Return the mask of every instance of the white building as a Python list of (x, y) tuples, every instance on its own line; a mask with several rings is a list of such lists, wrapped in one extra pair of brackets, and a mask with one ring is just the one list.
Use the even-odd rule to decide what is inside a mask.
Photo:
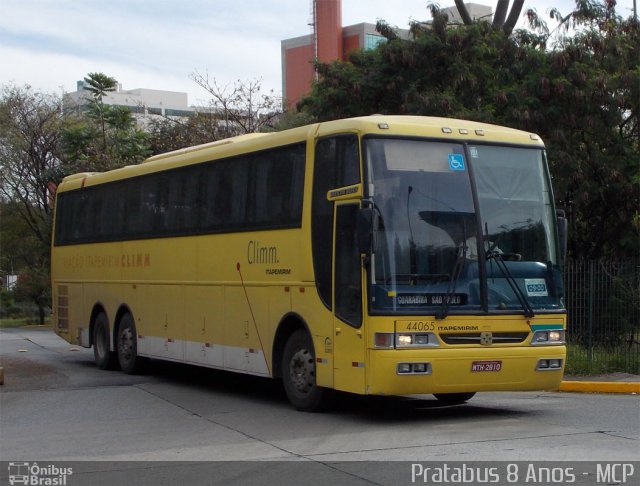
[[(493, 13), (492, 7), (490, 6), (474, 3), (464, 3), (471, 17), (475, 21), (482, 20), (491, 22)], [(449, 23), (462, 23), (461, 17), (456, 6), (450, 6), (441, 10), (448, 15)]]
[[(103, 98), (103, 103), (109, 105), (127, 107), (137, 118), (156, 115), (162, 116), (185, 117), (195, 115), (196, 109), (188, 104), (187, 93), (181, 92), (159, 90), (139, 88), (130, 90), (123, 90), (122, 85), (118, 83), (117, 89), (111, 92), (107, 92)], [(87, 84), (83, 81), (77, 81), (77, 92), (65, 94), (65, 107), (81, 107), (86, 104), (86, 99), (91, 95), (86, 89)]]

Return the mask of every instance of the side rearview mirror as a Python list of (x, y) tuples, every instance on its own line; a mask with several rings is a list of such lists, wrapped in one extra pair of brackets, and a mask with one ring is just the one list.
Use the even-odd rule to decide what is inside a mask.
[(376, 237), (378, 217), (377, 212), (374, 208), (368, 207), (364, 207), (359, 209), (357, 220), (357, 226), (356, 230), (357, 234), (357, 241), (359, 253), (369, 255), (374, 253), (376, 245)]
[(564, 210), (557, 210), (557, 224), (559, 240), (561, 256), (561, 260), (563, 263), (566, 259), (567, 254), (568, 238), (568, 221), (565, 215)]

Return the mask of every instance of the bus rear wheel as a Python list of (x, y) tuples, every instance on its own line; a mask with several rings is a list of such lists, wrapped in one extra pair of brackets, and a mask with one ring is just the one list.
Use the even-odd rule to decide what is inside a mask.
[(475, 395), (475, 392), (470, 392), (468, 393), (454, 393), (434, 394), (438, 401), (444, 405), (456, 405), (465, 403)]
[(93, 340), (94, 359), (98, 368), (103, 370), (114, 369), (116, 365), (116, 354), (110, 350), (110, 336), (108, 320), (105, 314), (102, 312), (97, 315), (94, 323), (93, 332)]
[(296, 330), (288, 339), (284, 349), (282, 361), (282, 379), (285, 392), (291, 404), (300, 411), (319, 411), (326, 407), (328, 403), (330, 390), (317, 386), (316, 379), (315, 357), (311, 338), (305, 330)]
[(137, 335), (134, 321), (131, 314), (125, 314), (121, 320), (117, 337), (117, 353), (120, 366), (123, 371), (128, 374), (135, 374), (139, 367), (140, 359), (137, 355)]

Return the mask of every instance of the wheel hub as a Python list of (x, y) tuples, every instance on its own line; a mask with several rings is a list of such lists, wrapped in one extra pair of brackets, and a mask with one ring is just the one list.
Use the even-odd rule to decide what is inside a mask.
[(120, 336), (120, 349), (122, 357), (127, 360), (131, 359), (133, 347), (133, 339), (132, 334), (130, 329), (125, 329)]
[(291, 382), (298, 392), (308, 393), (312, 388), (314, 384), (315, 367), (311, 353), (305, 349), (300, 349), (292, 357), (290, 364), (289, 371)]

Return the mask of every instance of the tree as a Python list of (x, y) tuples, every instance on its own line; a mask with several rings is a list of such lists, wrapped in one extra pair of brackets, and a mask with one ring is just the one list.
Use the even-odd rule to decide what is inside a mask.
[(75, 111), (67, 108), (64, 128), (60, 131), (64, 157), (70, 172), (103, 171), (139, 163), (149, 155), (150, 151), (146, 133), (138, 127), (135, 119), (127, 107), (104, 104), (103, 99), (108, 92), (115, 90), (117, 83), (115, 79), (102, 73), (90, 73), (85, 79), (86, 89), (89, 94)]
[(317, 65), (319, 78), (310, 95), (301, 101), (299, 108), (317, 120), (322, 120), (375, 113), (413, 114), (451, 117), (490, 122), (538, 133), (546, 141), (557, 202), (569, 211), (572, 234), (570, 249), (574, 257), (589, 258), (637, 256), (640, 251), (640, 166), (640, 134), (638, 126), (640, 95), (640, 42), (638, 22), (617, 18), (612, 2), (598, 8), (578, 8), (575, 18), (582, 28), (550, 50), (545, 49), (550, 37), (544, 33), (517, 30), (510, 38), (483, 22), (460, 26), (449, 25), (446, 17), (435, 7), (432, 26), (412, 25), (413, 39), (392, 38), (374, 50), (351, 52), (349, 61)]
[(41, 324), (43, 323), (50, 296), (48, 272), (53, 190), (64, 172), (59, 154), (60, 131), (63, 121), (61, 113), (61, 100), (55, 96), (35, 92), (28, 86), (23, 87), (5, 86), (1, 90), (0, 109), (0, 242), (2, 248), (2, 264), (5, 271), (12, 270), (20, 274), (15, 297), (32, 301), (37, 305)]
[(54, 96), (35, 92), (28, 86), (21, 88), (13, 86), (2, 87), (0, 102), (0, 191), (4, 200), (16, 203), (14, 208), (22, 217), (32, 232), (43, 245), (48, 245), (50, 232), (52, 185), (58, 182), (63, 172), (59, 155), (60, 128), (62, 123), (60, 99)]
[(114, 92), (117, 88), (117, 80), (103, 73), (90, 73), (84, 78), (85, 86), (85, 90), (91, 94), (88, 105), (89, 113), (100, 125), (102, 137), (102, 151), (106, 153), (107, 143), (107, 137), (106, 130), (108, 113), (103, 101), (104, 96), (109, 92)]
[(262, 93), (261, 81), (257, 80), (245, 81), (238, 81), (223, 86), (214, 78), (195, 72), (190, 77), (211, 96), (208, 106), (200, 106), (192, 117), (156, 117), (148, 122), (146, 129), (152, 153), (156, 154), (207, 143), (238, 135), (270, 130), (282, 122), (281, 98), (275, 95), (272, 89), (269, 93)]
[(2, 251), (0, 255), (0, 273), (17, 274), (18, 279), (11, 296), (21, 303), (33, 303), (37, 309), (39, 324), (44, 324), (50, 305), (49, 250), (34, 233), (20, 213), (21, 202), (0, 202), (0, 247)]
[(100, 106), (101, 98), (108, 86), (108, 77), (96, 75), (90, 78), (96, 80), (92, 97), (93, 103), (86, 112), (62, 111), (62, 99), (56, 96), (37, 92), (29, 87), (3, 86), (0, 90), (0, 243), (2, 247), (2, 266), (7, 264), (7, 254), (20, 276), (16, 296), (32, 300), (38, 307), (42, 322), (50, 296), (48, 270), (52, 223), (53, 199), (57, 185), (65, 175), (77, 172), (103, 170), (141, 161), (148, 152), (146, 135), (138, 129), (130, 112), (125, 109)]
[(190, 117), (155, 117), (148, 122), (146, 129), (152, 155), (158, 154), (193, 146), (207, 143), (225, 138), (227, 133), (222, 123), (219, 116), (209, 110), (200, 110)]
[(118, 84), (116, 79), (103, 73), (97, 72), (95, 73), (89, 73), (84, 79), (85, 85), (84, 89), (93, 95), (93, 98), (101, 102), (104, 96), (108, 93), (116, 90)]
[(214, 78), (210, 78), (208, 73), (202, 74), (197, 71), (191, 74), (191, 79), (211, 95), (210, 103), (206, 110), (212, 114), (219, 116), (219, 124), (226, 138), (235, 135), (258, 132), (271, 126), (275, 119), (281, 114), (282, 99), (271, 90), (267, 93), (263, 93), (261, 80), (257, 79), (246, 81), (239, 80), (223, 86)]

